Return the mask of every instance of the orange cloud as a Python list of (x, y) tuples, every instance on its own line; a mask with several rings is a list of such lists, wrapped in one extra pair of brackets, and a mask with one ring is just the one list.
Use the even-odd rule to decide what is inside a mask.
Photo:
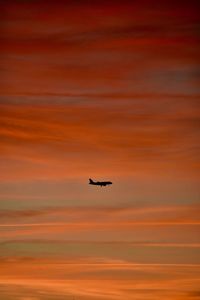
[[(8, 160), (7, 169), (2, 175), (2, 180), (7, 172), (12, 176), (34, 176), (35, 171), (37, 175), (49, 172), (49, 166), (54, 169), (54, 173), (49, 176), (63, 176), (64, 169), (70, 169), (70, 173), (86, 169), (86, 163), (92, 168), (97, 152), (101, 161), (109, 161), (108, 170), (116, 169), (119, 165), (122, 173), (124, 163), (128, 172), (135, 168), (143, 170), (147, 164), (173, 167), (175, 161), (178, 166), (177, 170), (185, 169), (192, 172), (196, 172), (197, 166), (196, 154), (197, 144), (196, 136), (198, 132), (196, 123), (197, 115), (195, 101), (193, 107), (187, 103), (180, 109), (178, 102), (176, 112), (155, 111), (157, 104), (154, 102), (146, 108), (147, 102), (140, 103), (134, 102), (130, 102), (126, 105), (119, 104), (114, 108), (104, 107), (98, 107), (98, 103), (70, 105), (49, 106), (30, 105), (10, 106), (2, 105), (1, 128), (0, 133), (2, 137), (1, 152)], [(17, 159), (25, 164), (23, 169), (17, 169)], [(190, 150), (194, 152), (191, 162)], [(9, 159), (12, 164), (11, 170), (9, 166)], [(37, 151), (33, 150), (33, 146), (37, 148)], [(97, 168), (102, 168), (100, 163)]]
[(0, 273), (0, 284), (8, 287), (17, 293), (23, 287), (23, 294), (26, 294), (26, 288), (31, 294), (36, 296), (38, 290), (50, 295), (59, 295), (59, 297), (66, 297), (70, 295), (76, 296), (81, 298), (85, 296), (90, 299), (96, 299), (97, 296), (100, 299), (120, 299), (125, 296), (128, 299), (133, 299), (132, 295), (136, 296), (140, 299), (153, 299), (151, 297), (167, 299), (176, 299), (181, 295), (185, 295), (186, 299), (189, 292), (198, 290), (198, 279), (199, 273), (198, 268), (188, 265), (164, 265), (160, 264), (156, 265), (134, 264), (125, 264), (121, 263), (117, 264), (111, 262), (107, 264), (84, 263), (78, 262), (66, 263), (63, 261), (53, 262), (46, 260), (40, 260), (32, 262), (28, 260), (20, 261), (6, 262), (2, 263), (2, 267)]
[(194, 205), (170, 206), (153, 206), (149, 207), (136, 205), (132, 207), (118, 206), (120, 207), (104, 207), (100, 206), (86, 207), (61, 207), (47, 208), (35, 210), (1, 210), (0, 215), (2, 223), (0, 224), (6, 226), (11, 220), (19, 222), (15, 226), (19, 226), (30, 220), (35, 222), (35, 224), (42, 221), (42, 225), (48, 224), (54, 220), (59, 220), (58, 225), (63, 223), (64, 221), (68, 220), (68, 222), (73, 224), (79, 222), (85, 224), (92, 222), (99, 224), (105, 225), (119, 222), (119, 224), (160, 224), (198, 224), (199, 220), (199, 212), (200, 208), (198, 204)]

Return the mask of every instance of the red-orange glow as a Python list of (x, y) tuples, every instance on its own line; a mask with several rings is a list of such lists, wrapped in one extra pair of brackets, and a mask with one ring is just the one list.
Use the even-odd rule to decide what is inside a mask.
[[(20, 300), (66, 300), (70, 299), (85, 300), (199, 300), (200, 229), (199, 184), (200, 167), (199, 156), (199, 73), (198, 69), (199, 55), (198, 17), (199, 6), (195, 0), (186, 1), (128, 0), (35, 1), (7, 0), (0, 3), (1, 24), (0, 39), (0, 80), (0, 166), (0, 298)], [(104, 188), (88, 185), (88, 178), (96, 180), (111, 180), (114, 185)]]

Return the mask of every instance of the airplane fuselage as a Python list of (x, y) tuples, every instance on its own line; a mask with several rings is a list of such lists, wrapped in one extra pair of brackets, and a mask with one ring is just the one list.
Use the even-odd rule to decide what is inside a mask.
[(96, 181), (96, 182), (91, 179), (89, 179), (89, 184), (94, 185), (101, 186), (102, 187), (103, 186), (110, 185), (113, 183), (110, 181), (105, 181), (99, 182), (101, 181)]

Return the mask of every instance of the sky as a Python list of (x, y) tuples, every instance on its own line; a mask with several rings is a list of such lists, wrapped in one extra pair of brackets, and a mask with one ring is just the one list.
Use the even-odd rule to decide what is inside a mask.
[[(0, 154), (0, 299), (8, 300), (200, 300), (200, 195), (199, 180), (200, 170), (199, 149), (200, 117), (199, 94), (199, 1), (158, 1), (154, 0), (116, 1), (92, 0), (69, 1), (9, 0), (0, 2)], [(88, 185), (88, 178), (113, 181), (113, 185), (108, 188)]]

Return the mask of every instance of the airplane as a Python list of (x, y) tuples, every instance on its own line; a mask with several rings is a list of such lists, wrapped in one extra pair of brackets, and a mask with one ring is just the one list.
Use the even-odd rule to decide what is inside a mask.
[(113, 183), (111, 181), (107, 181), (99, 182), (100, 181), (95, 182), (91, 179), (89, 179), (89, 184), (93, 185), (97, 185), (102, 187), (103, 186), (110, 185)]

